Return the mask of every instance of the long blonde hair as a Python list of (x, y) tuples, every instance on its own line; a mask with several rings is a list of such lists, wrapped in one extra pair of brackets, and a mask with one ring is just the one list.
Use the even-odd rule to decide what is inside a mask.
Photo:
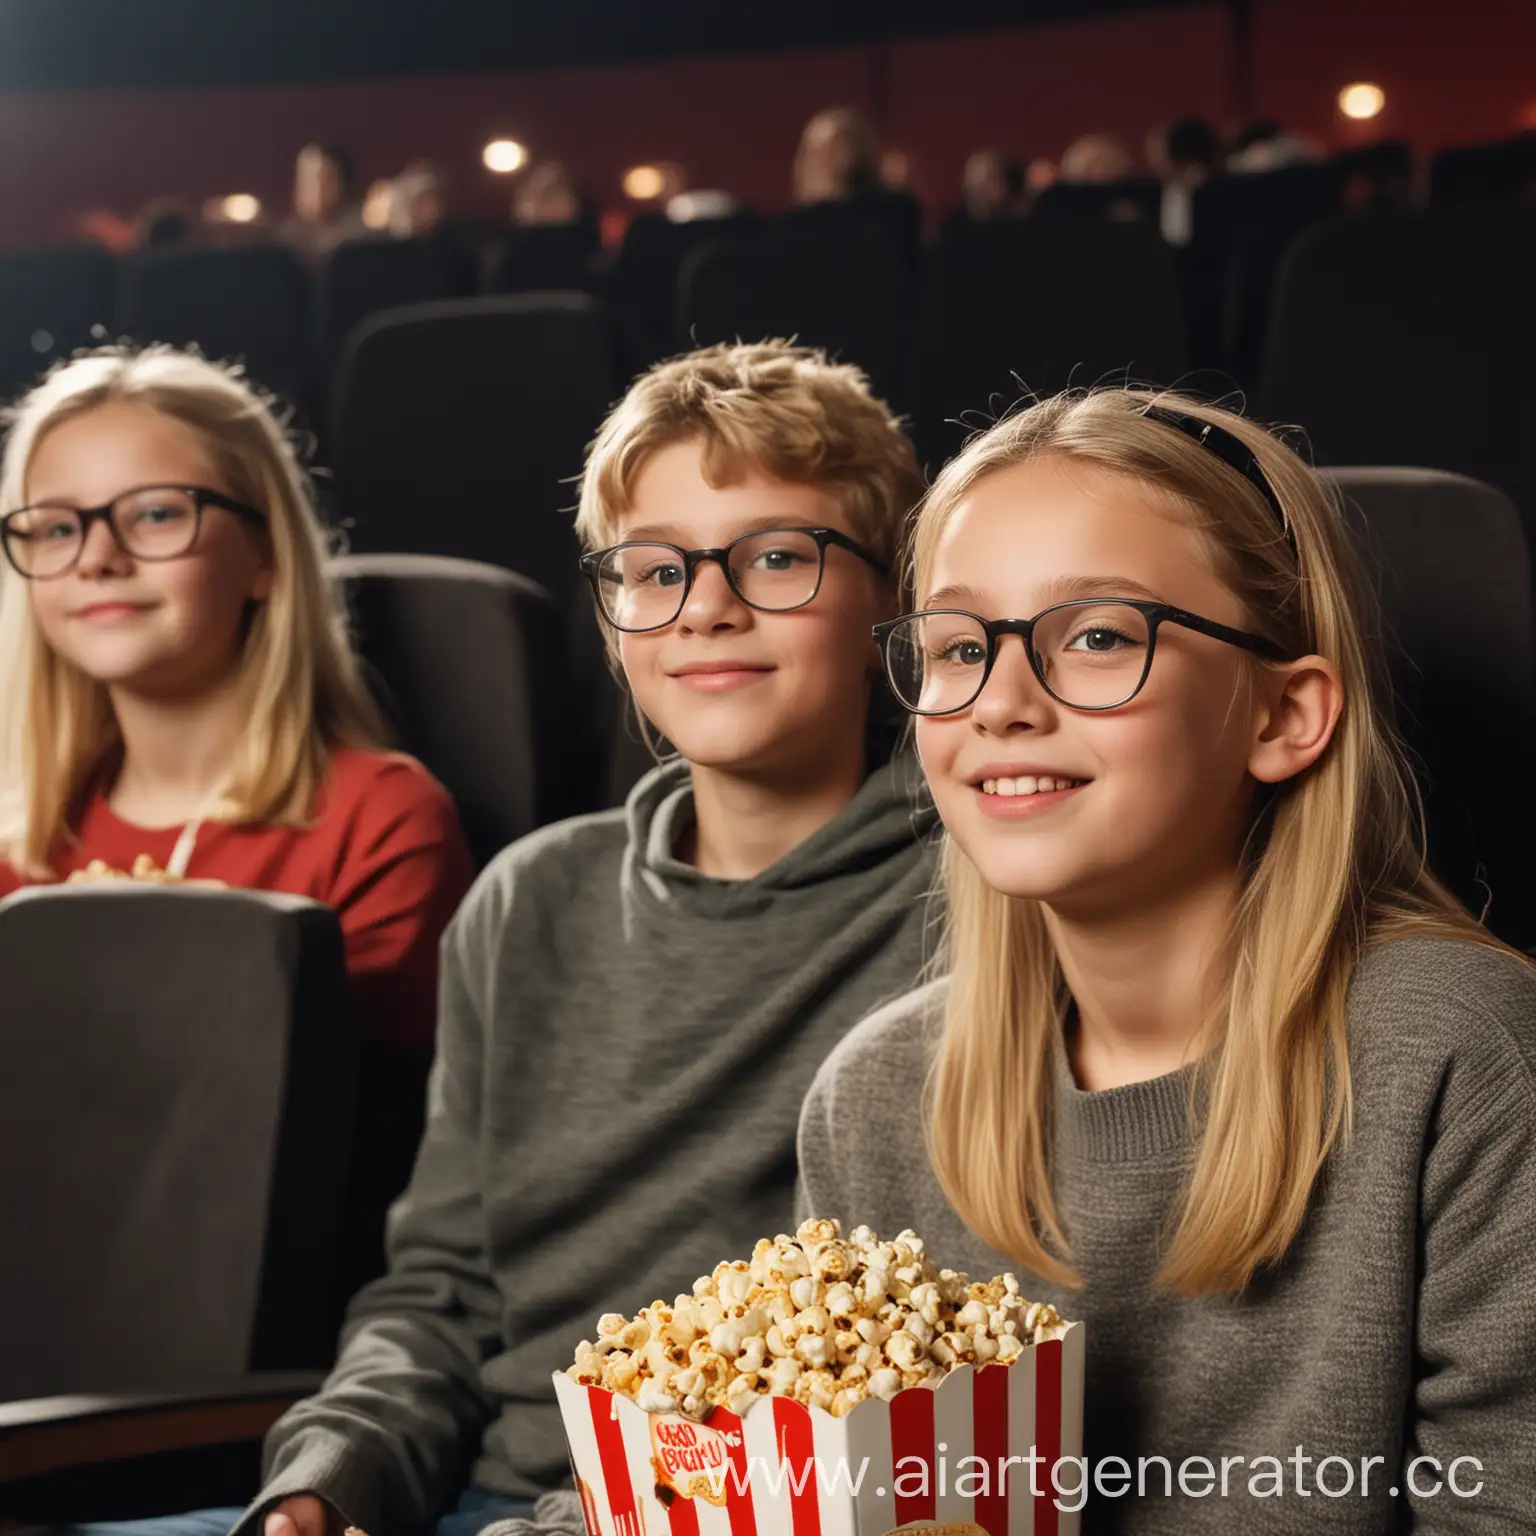
[[(56, 368), (11, 411), (0, 477), (0, 516), (24, 505), (32, 458), (44, 437), (63, 423), (113, 401), (138, 403), (190, 428), (201, 441), (230, 494), (266, 512), (273, 564), (272, 594), (252, 612), (245, 634), (242, 670), (247, 719), (229, 783), (210, 819), (303, 825), (336, 746), (379, 746), (385, 733), (348, 642), (344, 618), (325, 577), (326, 540), (310, 481), (283, 426), (260, 394), (233, 370), (165, 346), (139, 350), (111, 346), (80, 355)], [(68, 818), (79, 793), (122, 741), (105, 687), (53, 652), (37, 628), (25, 580), (7, 566), (0, 581), (0, 854), (31, 878), (49, 878), (49, 855), (70, 832)]]
[[(1257, 797), (1243, 857), (1244, 885), (1229, 935), (1235, 963), (1227, 995), (1204, 1026), (1211, 1046), (1197, 1068), (1189, 1112), (1198, 1125), (1198, 1152), (1157, 1281), (1189, 1296), (1244, 1289), (1258, 1270), (1281, 1260), (1301, 1225), (1329, 1150), (1348, 1136), (1351, 1102), (1345, 1006), (1351, 971), (1368, 943), (1413, 933), (1447, 936), (1501, 948), (1426, 868), (1418, 796), (1390, 720), (1390, 686), (1374, 635), (1373, 603), (1335, 495), (1301, 459), (1263, 429), (1208, 403), (1135, 391), (1105, 390), (1049, 398), (980, 434), (938, 477), (913, 529), (912, 558), (918, 598), (929, 588), (937, 546), (952, 512), (980, 480), (1002, 469), (1051, 455), (1120, 476), (1197, 531), (1219, 576), (1246, 606), (1248, 625), (1296, 655), (1320, 654), (1337, 668), (1346, 704), (1327, 750), (1304, 774)], [(954, 1208), (979, 1236), (1047, 1280), (1079, 1285), (1050, 1188), (1051, 1052), (1069, 997), (1041, 904), (995, 891), (948, 836), (940, 860), (950, 922), (940, 967), (951, 973), (944, 1033), (931, 1082), (927, 1126), (934, 1168)], [(1229, 465), (1182, 433), (1142, 415), (1151, 402), (1216, 422), (1251, 448), (1285, 512), (1295, 549), (1263, 496)]]

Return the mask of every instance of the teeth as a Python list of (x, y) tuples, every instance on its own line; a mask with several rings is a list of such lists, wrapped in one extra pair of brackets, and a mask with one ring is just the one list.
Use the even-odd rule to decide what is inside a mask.
[(1046, 776), (1025, 776), (1013, 778), (1000, 778), (984, 780), (981, 787), (987, 795), (1024, 796), (1076, 787), (1087, 781), (1082, 781)]

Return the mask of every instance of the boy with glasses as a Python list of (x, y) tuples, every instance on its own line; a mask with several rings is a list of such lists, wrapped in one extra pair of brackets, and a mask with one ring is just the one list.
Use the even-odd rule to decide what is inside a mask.
[(567, 1450), (550, 1379), (600, 1317), (689, 1290), (695, 1278), (791, 1222), (798, 1107), (823, 1057), (862, 1016), (913, 986), (923, 965), (933, 819), (910, 756), (872, 751), (869, 723), (882, 687), (871, 627), (898, 611), (894, 566), (904, 518), (923, 492), (914, 454), (899, 425), (855, 370), (781, 343), (707, 349), (663, 364), (640, 379), (601, 429), (589, 453), (577, 525), (600, 619), (641, 712), (679, 753), (640, 781), (624, 808), (547, 827), (503, 853), (472, 890), (444, 940), (439, 1043), (426, 1134), (412, 1183), (392, 1216), (390, 1271), (353, 1302), (337, 1366), (321, 1394), (293, 1408), (268, 1437), (267, 1485), (243, 1527), (277, 1536), (314, 1536), (351, 1522), (378, 1536), (477, 1531), (568, 1482)]

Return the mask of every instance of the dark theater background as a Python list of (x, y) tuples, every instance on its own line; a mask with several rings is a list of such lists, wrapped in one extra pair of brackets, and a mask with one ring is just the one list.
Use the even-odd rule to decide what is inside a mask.
[[(1412, 775), (1424, 822), (1385, 847), (1422, 862), (1499, 941), (1536, 954), (1536, 630), (1530, 550), (1536, 487), (1536, 4), (1485, 0), (0, 0), (0, 403), (31, 402), (4, 417), (0, 563), (0, 1532), (243, 1504), (260, 1484), (261, 1437), (331, 1366), (344, 1305), (385, 1267), (385, 1212), (406, 1187), (422, 1138), (440, 1019), (438, 957), (474, 948), (448, 922), (466, 899), (525, 954), (570, 968), (544, 986), (462, 984), (451, 1000), (492, 1040), (495, 1014), (566, 1006), (631, 955), (631, 916), (702, 929), (727, 907), (735, 927), (720, 973), (761, 965), (765, 992), (848, 1008), (865, 970), (805, 983), (750, 921), (778, 897), (760, 859), (745, 899), (696, 866), (699, 813), (651, 835), (709, 771), (642, 715), (609, 651), (674, 630), (712, 555), (740, 610), (822, 619), (821, 585), (776, 609), (751, 602), (714, 533), (647, 566), (674, 616), (617, 641), (627, 545), (584, 551), (572, 522), (593, 437), (638, 377), (694, 349), (785, 339), (827, 354), (772, 366), (844, 382), (878, 443), (835, 488), (852, 503), (890, 482), (886, 551), (944, 463), (1015, 404), (1085, 386), (1166, 388), (1262, 422), (1324, 474), (1329, 492), (1279, 458), (1355, 543), (1382, 620), (1358, 646), (1389, 682), (1407, 766), (1388, 784), (1386, 733), (1350, 748), (1384, 802)], [(224, 592), (223, 673), (185, 666), (202, 690), (53, 665), (74, 621), (133, 629), (209, 548), (248, 557)], [(663, 1045), (668, 1073), (704, 1085), (654, 1137), (638, 1118), (612, 1181), (646, 1177), (656, 1146), (742, 1104), (801, 1104), (811, 1077), (763, 1097), (757, 1078), (800, 1050), (799, 1022), (707, 1055), (740, 1022), (726, 1006)], [(796, 742), (843, 729), (854, 773), (783, 844), (794, 861), (906, 743), (899, 660), (880, 672), (864, 616), (839, 719)], [(541, 1179), (578, 1192), (501, 1245), (557, 1265), (613, 1191), (579, 1184), (615, 1108), (653, 1102), (627, 1080), (553, 1136)], [(504, 1302), (470, 1239), (419, 1282), (458, 1377), (422, 1422), (485, 1408), (458, 1325)], [(720, 1222), (795, 1180), (793, 1111), (745, 1189), (677, 1175), (679, 1221)], [(1260, 457), (1173, 414), (1278, 510), (1296, 566), (1257, 559), (1276, 607), (1316, 588)], [(123, 482), (57, 436), (121, 409), (131, 450), (183, 456)], [(547, 1044), (544, 1014), (487, 1050), (533, 1119), (589, 1085), (525, 1083), (527, 1041)], [(589, 937), (596, 828), (623, 843), (623, 932)], [(875, 802), (849, 863), (917, 856), (912, 805)], [(556, 1042), (585, 1073), (655, 1067), (647, 1040), (587, 1045), (597, 1004)], [(847, 532), (796, 522), (799, 582), (852, 558), (892, 574)], [(551, 905), (507, 895), (530, 840), (586, 862), (547, 880)], [(90, 550), (113, 579), (166, 582), (143, 601), (70, 606)], [(162, 816), (133, 816), (133, 723), (161, 746)], [(1168, 632), (1274, 657), (1275, 640), (1167, 607)], [(530, 1327), (586, 1326), (554, 1267), (528, 1288)], [(847, 897), (796, 949), (862, 943), (868, 911)], [(1017, 795), (1095, 793), (1085, 779), (991, 768)], [(468, 1118), (493, 1101), (444, 1068), (432, 1103)], [(210, 866), (245, 837), (289, 854), (245, 873)], [(205, 711), (218, 747), (190, 789), (183, 742)], [(526, 1146), (458, 1148), (516, 1185)], [(1471, 1275), (1482, 1223), (1465, 1216), (1441, 1246)], [(1151, 604), (1126, 601), (1147, 660), (1165, 655)], [(132, 397), (58, 395), (99, 366)], [(831, 859), (821, 843), (782, 880), (797, 898)], [(669, 983), (698, 969), (686, 934), (673, 962), (636, 967)], [(479, 1187), (453, 1190), (446, 1221), (483, 1219)], [(1018, 623), (984, 624), (986, 681)], [(66, 488), (32, 501), (48, 443)], [(700, 1536), (698, 1514), (672, 1508), (670, 1536)], [(843, 443), (822, 414), (795, 442)], [(239, 762), (251, 803), (219, 806)], [(241, 692), (261, 653), (264, 714)], [(780, 485), (820, 493), (819, 462)], [(1252, 996), (1299, 997), (1290, 975)], [(669, 1002), (634, 1015), (670, 1030)], [(262, 543), (278, 507), (291, 537)]]
[[(849, 104), (872, 115), (889, 146), (907, 156), (912, 186), (937, 209), (955, 200), (964, 159), (978, 145), (999, 144), (1026, 158), (1054, 155), (1087, 132), (1115, 133), (1137, 150), (1153, 125), (1184, 115), (1271, 118), (1338, 148), (1377, 139), (1407, 139), (1419, 153), (1506, 137), (1536, 123), (1536, 86), (1528, 72), (1536, 25), (1528, 9), (1472, 0), (1454, 8), (1380, 0), (1248, 0), (1238, 5), (1064, 3), (733, 7), (672, 3), (482, 4), (445, 0), (429, 7), (402, 0), (275, 0), (275, 4), (147, 0), (129, 7), (85, 0), (12, 0), (0, 15), (0, 237), (10, 244), (60, 237), (89, 208), (127, 213), (166, 193), (198, 199), (246, 191), (278, 209), (287, 195), (292, 150), (307, 139), (339, 140), (353, 149), (364, 177), (387, 176), (418, 156), (435, 162), (466, 207), (486, 217), (504, 213), (505, 187), (479, 164), (482, 144), (501, 135), (569, 165), (606, 205), (623, 206), (620, 177), (633, 164), (680, 163), (693, 186), (726, 188), (764, 210), (787, 205), (792, 148), (806, 118), (828, 104)], [(1337, 93), (1356, 80), (1379, 83), (1387, 99), (1381, 115), (1360, 124), (1340, 115)]]

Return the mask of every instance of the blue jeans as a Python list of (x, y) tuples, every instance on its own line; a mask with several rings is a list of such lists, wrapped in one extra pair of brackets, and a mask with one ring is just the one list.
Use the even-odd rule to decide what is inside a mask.
[[(60, 1528), (71, 1536), (226, 1536), (246, 1511), (241, 1508), (216, 1508), (138, 1521), (86, 1524)], [(432, 1536), (475, 1536), (488, 1525), (499, 1520), (531, 1516), (534, 1500), (495, 1494), (471, 1487), (465, 1490), (454, 1510), (442, 1517), (433, 1528)]]

